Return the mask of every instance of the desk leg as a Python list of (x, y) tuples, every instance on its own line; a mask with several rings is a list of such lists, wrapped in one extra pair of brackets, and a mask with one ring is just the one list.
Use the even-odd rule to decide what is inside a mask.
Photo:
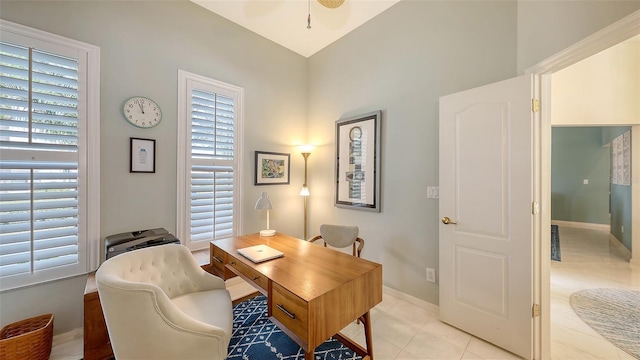
[[(333, 337), (355, 352), (362, 357), (363, 360), (373, 360), (373, 344), (371, 328), (370, 312), (368, 312), (359, 317), (360, 322), (362, 323), (364, 327), (366, 344), (366, 348), (363, 347), (349, 338), (340, 333), (335, 334)], [(311, 358), (306, 358), (305, 356), (305, 360), (311, 360)]]
[(373, 360), (373, 344), (371, 330), (370, 313), (368, 310), (360, 319), (364, 326), (365, 337), (367, 350), (367, 354), (369, 355), (369, 359)]
[(312, 349), (312, 351), (305, 353), (305, 360), (313, 360), (314, 358), (314, 352)]

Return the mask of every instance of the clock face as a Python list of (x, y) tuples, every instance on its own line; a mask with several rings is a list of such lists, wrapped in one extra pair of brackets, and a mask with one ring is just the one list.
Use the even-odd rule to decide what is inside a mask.
[(143, 128), (149, 128), (157, 125), (161, 122), (162, 114), (160, 108), (154, 101), (144, 97), (132, 97), (125, 102), (123, 108), (123, 113), (125, 117), (132, 125)]

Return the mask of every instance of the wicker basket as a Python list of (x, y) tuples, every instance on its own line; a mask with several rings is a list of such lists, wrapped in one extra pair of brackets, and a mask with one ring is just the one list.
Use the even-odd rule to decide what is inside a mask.
[(0, 360), (21, 360), (25, 359), (36, 360), (48, 360), (52, 349), (53, 327), (53, 322), (54, 316), (51, 314), (46, 314), (10, 324), (0, 330)]

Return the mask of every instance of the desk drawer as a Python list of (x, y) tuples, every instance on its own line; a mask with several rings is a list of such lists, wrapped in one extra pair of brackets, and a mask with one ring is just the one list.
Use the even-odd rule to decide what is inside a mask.
[(224, 272), (225, 252), (216, 246), (212, 245), (210, 247), (210, 255), (211, 257), (210, 262), (210, 266), (214, 268), (216, 273), (220, 276), (223, 277)]
[(264, 276), (255, 270), (245, 264), (239, 260), (229, 256), (228, 261), (230, 266), (232, 267), (262, 289), (266, 291), (268, 285), (268, 279)]
[(308, 326), (308, 304), (303, 300), (277, 284), (273, 282), (272, 289), (271, 314), (289, 329), (306, 342), (307, 342)]

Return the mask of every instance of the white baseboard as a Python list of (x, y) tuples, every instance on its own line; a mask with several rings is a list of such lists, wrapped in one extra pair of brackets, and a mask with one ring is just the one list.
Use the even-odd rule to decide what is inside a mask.
[(610, 232), (610, 224), (602, 224), (590, 223), (578, 222), (558, 220), (551, 220), (551, 224), (568, 227), (588, 229), (595, 230), (602, 230)]
[(613, 234), (609, 234), (609, 237), (611, 242), (618, 250), (622, 252), (625, 259), (631, 263), (632, 255), (631, 251), (625, 247), (621, 241), (616, 238)]
[(52, 346), (55, 346), (59, 344), (68, 342), (78, 338), (82, 338), (83, 336), (83, 329), (81, 326), (80, 328), (76, 328), (71, 330), (64, 333), (61, 333), (53, 336)]
[(412, 304), (420, 307), (424, 309), (438, 313), (439, 311), (439, 306), (428, 302), (424, 300), (420, 299), (399, 291), (383, 285), (383, 292), (388, 293), (388, 294), (406, 301)]

